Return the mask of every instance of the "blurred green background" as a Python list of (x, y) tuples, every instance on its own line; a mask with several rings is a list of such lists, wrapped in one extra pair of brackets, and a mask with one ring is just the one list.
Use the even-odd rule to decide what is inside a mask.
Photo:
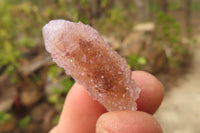
[(169, 81), (172, 85), (176, 80), (187, 72), (191, 65), (193, 48), (196, 44), (196, 40), (193, 36), (199, 33), (200, 5), (200, 0), (187, 0), (183, 1), (179, 0), (125, 0), (55, 0), (0, 0), (0, 94), (0, 133), (20, 133), (25, 132), (31, 133), (40, 132), (40, 133), (49, 131), (53, 126), (57, 124), (64, 100), (66, 95), (75, 81), (70, 77), (65, 75), (64, 71), (52, 62), (50, 56), (45, 50), (41, 30), (44, 25), (53, 19), (64, 19), (76, 22), (81, 21), (92, 26), (97, 29), (100, 33), (111, 46), (123, 56), (127, 59), (128, 65), (132, 70), (144, 70), (154, 74), (163, 82), (167, 89), (169, 88)]

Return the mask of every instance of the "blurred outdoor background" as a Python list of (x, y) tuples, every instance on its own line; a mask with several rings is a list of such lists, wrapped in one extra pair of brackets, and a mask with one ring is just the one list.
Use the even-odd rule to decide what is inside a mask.
[(44, 48), (44, 44), (41, 31), (43, 26), (49, 21), (53, 19), (64, 19), (76, 22), (81, 21), (96, 28), (105, 39), (118, 53), (126, 58), (129, 66), (133, 70), (142, 70), (147, 71), (153, 74), (161, 80), (165, 87), (166, 95), (162, 105), (155, 116), (160, 123), (165, 133), (200, 133), (200, 68), (200, 0), (0, 0), (0, 133), (47, 133), (53, 126), (57, 124), (64, 100), (69, 90), (75, 81), (65, 74), (63, 70), (53, 63), (50, 56)]

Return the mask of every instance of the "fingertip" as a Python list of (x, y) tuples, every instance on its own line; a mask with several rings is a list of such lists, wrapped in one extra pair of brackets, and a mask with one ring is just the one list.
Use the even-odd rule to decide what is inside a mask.
[(102, 115), (98, 120), (96, 126), (96, 133), (128, 133), (132, 132), (137, 133), (162, 133), (162, 130), (159, 124), (151, 115), (144, 112), (136, 111), (116, 111), (114, 112), (109, 112)]
[(149, 73), (142, 71), (133, 71), (132, 73), (132, 77), (135, 81), (137, 85), (141, 90), (140, 96), (138, 100), (137, 101), (138, 106), (138, 110), (147, 112), (151, 114), (155, 113), (158, 108), (160, 105), (163, 99), (164, 95), (164, 88), (162, 84), (156, 77)]

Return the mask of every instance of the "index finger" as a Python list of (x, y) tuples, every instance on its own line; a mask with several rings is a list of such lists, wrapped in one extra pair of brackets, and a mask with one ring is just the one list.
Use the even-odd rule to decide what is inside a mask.
[(160, 105), (163, 99), (164, 95), (164, 88), (162, 84), (157, 78), (150, 74), (146, 72), (142, 71), (135, 71), (133, 72), (132, 73), (132, 78), (135, 80), (136, 84), (141, 90), (139, 99), (137, 100), (138, 110), (146, 112), (152, 114), (154, 114)]

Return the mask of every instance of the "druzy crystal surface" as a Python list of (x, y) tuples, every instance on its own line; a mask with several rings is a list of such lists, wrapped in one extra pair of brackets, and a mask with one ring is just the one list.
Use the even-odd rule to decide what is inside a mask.
[(139, 97), (140, 89), (136, 87), (135, 82), (131, 78), (131, 70), (127, 66), (127, 61), (123, 58), (108, 45), (99, 34), (96, 30), (91, 27), (80, 22), (76, 23), (64, 20), (53, 20), (46, 24), (43, 28), (43, 34), (46, 50), (52, 55), (53, 61), (57, 63), (57, 65), (65, 69), (66, 74), (71, 75), (75, 80), (77, 82), (85, 87), (90, 95), (94, 99), (99, 101), (108, 111), (125, 110), (136, 110), (137, 106), (136, 101)]

